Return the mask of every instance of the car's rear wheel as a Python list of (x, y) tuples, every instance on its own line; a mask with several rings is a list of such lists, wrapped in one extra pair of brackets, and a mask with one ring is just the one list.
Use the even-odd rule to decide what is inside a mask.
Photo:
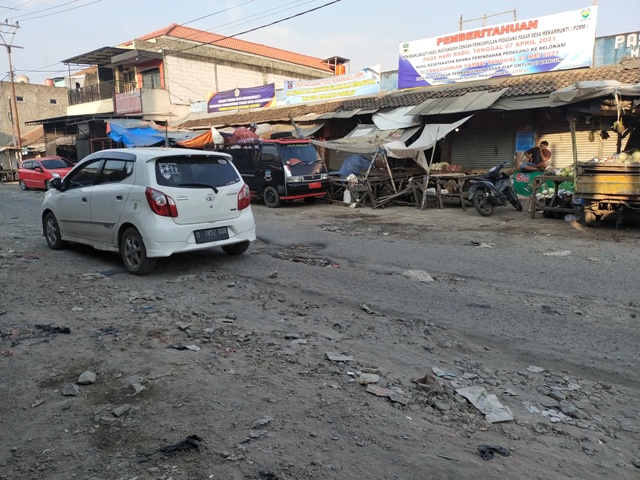
[(23, 180), (19, 180), (19, 186), (21, 190), (28, 190), (28, 188)]
[(131, 273), (135, 275), (144, 275), (150, 273), (155, 267), (156, 263), (156, 259), (147, 257), (146, 250), (142, 237), (136, 228), (130, 227), (123, 234), (121, 238), (120, 247), (121, 256), (126, 269)]
[(53, 213), (50, 212), (46, 214), (44, 221), (44, 231), (45, 237), (49, 247), (54, 250), (59, 250), (64, 248), (67, 246), (67, 242), (61, 239), (61, 234), (57, 220)]
[(250, 244), (249, 240), (244, 242), (228, 245), (226, 245), (221, 247), (226, 254), (231, 255), (239, 255), (247, 251)]
[(277, 191), (273, 186), (269, 186), (264, 189), (263, 195), (263, 199), (266, 206), (272, 208), (276, 208), (281, 205), (281, 201), (280, 196)]

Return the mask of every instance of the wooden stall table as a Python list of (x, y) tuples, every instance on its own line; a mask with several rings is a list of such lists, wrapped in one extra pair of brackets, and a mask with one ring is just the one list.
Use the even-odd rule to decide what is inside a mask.
[[(473, 177), (463, 173), (447, 172), (440, 173), (440, 172), (433, 173), (433, 171), (430, 176), (430, 185), (432, 181), (436, 192), (437, 202), (440, 209), (444, 209), (444, 198), (453, 198), (460, 201), (461, 208), (466, 211), (464, 187), (466, 180)], [(442, 193), (443, 188), (447, 190), (447, 193)], [(454, 191), (450, 191), (452, 183)]]
[[(532, 182), (532, 189), (529, 204), (529, 211), (531, 215), (531, 218), (535, 218), (537, 212), (542, 210), (543, 213), (574, 213), (575, 209), (557, 205), (559, 187), (563, 182), (572, 181), (572, 177), (568, 176), (544, 175), (539, 175), (534, 178)], [(548, 181), (552, 182), (554, 186), (554, 195), (550, 205), (546, 205), (546, 199), (539, 200), (536, 194), (541, 186)]]

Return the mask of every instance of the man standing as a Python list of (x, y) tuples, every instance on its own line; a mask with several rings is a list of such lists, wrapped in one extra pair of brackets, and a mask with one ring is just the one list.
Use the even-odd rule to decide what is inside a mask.
[(529, 149), (524, 152), (524, 156), (529, 160), (521, 163), (520, 168), (522, 172), (544, 171), (547, 167), (552, 154), (548, 148), (548, 141), (542, 141), (538, 147), (534, 147)]

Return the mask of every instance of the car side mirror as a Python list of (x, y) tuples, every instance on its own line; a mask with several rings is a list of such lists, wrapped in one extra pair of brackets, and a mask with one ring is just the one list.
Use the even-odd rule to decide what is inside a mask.
[(41, 167), (35, 167), (34, 170), (35, 171), (42, 173), (43, 171)]
[(57, 190), (60, 190), (62, 184), (62, 180), (58, 174), (53, 174), (53, 178), (49, 181), (49, 186)]

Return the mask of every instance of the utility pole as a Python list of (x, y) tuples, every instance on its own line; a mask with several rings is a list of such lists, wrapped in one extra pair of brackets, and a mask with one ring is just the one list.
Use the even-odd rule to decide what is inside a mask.
[(20, 161), (22, 157), (22, 145), (19, 118), (17, 104), (17, 100), (15, 90), (15, 86), (14, 71), (12, 65), (12, 57), (11, 59), (12, 48), (23, 48), (21, 47), (12, 45), (13, 39), (19, 26), (18, 22), (11, 24), (6, 19), (5, 22), (0, 24), (0, 46), (6, 47), (9, 61), (9, 71), (12, 93), (11, 101), (12, 107), (12, 118), (15, 141), (15, 145), (19, 148), (18, 157)]
[[(484, 27), (486, 26), (487, 18), (511, 13), (513, 15), (513, 19), (514, 23), (517, 20), (515, 7), (513, 10), (487, 15), (486, 14), (481, 17), (475, 18), (473, 19), (463, 20), (463, 16), (461, 14), (459, 21), (459, 30), (462, 31), (464, 23), (478, 20), (482, 20), (482, 26)], [(598, 0), (593, 0), (596, 1)]]

